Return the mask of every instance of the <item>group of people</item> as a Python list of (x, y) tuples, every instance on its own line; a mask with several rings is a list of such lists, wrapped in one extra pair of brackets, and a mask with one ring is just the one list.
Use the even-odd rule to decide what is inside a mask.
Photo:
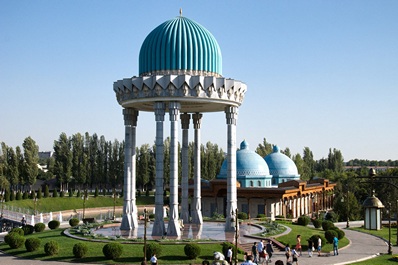
[(259, 264), (268, 264), (273, 261), (271, 260), (273, 252), (274, 252), (271, 240), (268, 240), (268, 242), (266, 245), (263, 239), (259, 243), (255, 242), (254, 243), (252, 247), (252, 254), (253, 262)]

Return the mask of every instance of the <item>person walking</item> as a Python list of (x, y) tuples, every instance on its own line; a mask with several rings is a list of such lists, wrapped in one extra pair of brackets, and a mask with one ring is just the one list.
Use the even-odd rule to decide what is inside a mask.
[(290, 262), (291, 252), (290, 246), (288, 243), (285, 248), (286, 263)]
[(156, 253), (154, 253), (150, 260), (151, 261), (151, 265), (157, 265), (158, 264), (157, 261)]
[(339, 254), (338, 251), (338, 238), (335, 236), (333, 239), (333, 246), (334, 256), (338, 255)]
[(271, 261), (272, 253), (274, 252), (271, 240), (268, 240), (268, 244), (267, 242), (265, 249), (268, 255), (268, 262), (273, 262)]
[(257, 244), (257, 262), (261, 261), (260, 260), (260, 255), (262, 251), (263, 253), (264, 245), (263, 240), (259, 240), (261, 241)]
[(295, 246), (296, 252), (297, 250), (300, 254), (301, 255), (302, 255), (302, 251), (301, 240), (301, 235), (297, 235), (296, 240), (297, 244), (296, 242), (296, 248)]
[(257, 263), (258, 259), (257, 261), (257, 244), (258, 243), (254, 242), (251, 251), (252, 249), (253, 262), (256, 263)]
[(293, 248), (292, 251), (292, 257), (293, 263), (296, 263), (294, 264), (298, 265), (298, 257), (300, 256), (298, 252), (297, 252), (295, 248)]
[(318, 244), (317, 245), (318, 257), (322, 256), (321, 255), (322, 241), (320, 236), (318, 236)]
[(308, 239), (308, 254), (310, 258), (311, 256), (312, 258), (314, 249), (313, 242), (311, 239), (312, 238)]
[(232, 247), (230, 246), (227, 251), (226, 259), (229, 264), (232, 264), (232, 260), (233, 256)]

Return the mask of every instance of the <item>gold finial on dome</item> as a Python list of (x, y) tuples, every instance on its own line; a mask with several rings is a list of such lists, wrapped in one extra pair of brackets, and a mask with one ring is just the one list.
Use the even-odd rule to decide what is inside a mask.
[(181, 17), (182, 15), (182, 9), (181, 7), (179, 11), (180, 15)]

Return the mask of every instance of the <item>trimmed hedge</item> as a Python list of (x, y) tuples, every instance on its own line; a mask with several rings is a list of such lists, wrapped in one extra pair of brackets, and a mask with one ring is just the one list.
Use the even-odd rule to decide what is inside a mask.
[(245, 220), (249, 219), (248, 218), (248, 214), (244, 212), (240, 212), (237, 214), (238, 218), (238, 219)]
[(31, 225), (26, 225), (22, 227), (23, 232), (24, 230), (24, 235), (28, 235), (33, 234), (34, 230), (34, 227)]
[(322, 222), (322, 229), (325, 231), (333, 229), (333, 227), (335, 227), (333, 222), (325, 220)]
[(24, 237), (19, 235), (15, 233), (12, 233), (8, 240), (8, 245), (13, 249), (17, 249), (23, 246), (25, 242), (25, 238)]
[(48, 227), (52, 230), (59, 228), (60, 224), (61, 223), (57, 220), (52, 220), (48, 223)]
[[(158, 243), (152, 242), (147, 244), (146, 255), (147, 260), (151, 260), (149, 259), (154, 255), (152, 254), (156, 254), (158, 258), (161, 255), (162, 251), (162, 246)], [(143, 253), (144, 251), (144, 246), (143, 248)]]
[(16, 227), (14, 229), (13, 227), (9, 233), (15, 233), (21, 236), (24, 236), (24, 230), (22, 228)]
[(104, 256), (108, 259), (114, 260), (118, 258), (122, 255), (123, 251), (123, 249), (120, 243), (109, 243), (104, 246), (102, 251), (103, 251)]
[(69, 221), (69, 225), (72, 227), (74, 227), (78, 225), (80, 221), (78, 218), (71, 218)]
[(195, 259), (200, 255), (201, 251), (201, 249), (199, 245), (195, 243), (191, 243), (186, 245), (185, 244), (184, 251), (185, 255), (190, 259)]
[(59, 253), (59, 245), (57, 241), (51, 240), (45, 244), (44, 247), (44, 252), (45, 252), (47, 256), (51, 256), (55, 255)]
[(37, 223), (36, 225), (35, 223), (34, 230), (36, 232), (41, 232), (45, 230), (45, 224), (43, 223)]
[(310, 218), (308, 216), (302, 215), (304, 216), (300, 216), (297, 221), (297, 224), (303, 226), (307, 226), (310, 222)]
[(337, 232), (338, 236), (337, 236), (339, 240), (340, 240), (345, 237), (345, 232), (337, 227), (335, 227), (331, 230), (335, 230)]
[(29, 238), (27, 239), (26, 239), (25, 243), (25, 247), (28, 252), (32, 252), (37, 250), (37, 248), (38, 250), (41, 244), (41, 240), (38, 238)]
[(318, 219), (314, 219), (312, 220), (312, 224), (313, 224), (315, 228), (321, 228), (322, 224), (322, 220)]
[(88, 246), (86, 244), (82, 243), (76, 243), (73, 248), (73, 254), (75, 258), (82, 258), (87, 255), (88, 250)]
[(328, 243), (332, 243), (334, 238), (334, 237), (338, 237), (338, 234), (336, 230), (331, 230), (333, 229), (325, 231), (325, 237)]

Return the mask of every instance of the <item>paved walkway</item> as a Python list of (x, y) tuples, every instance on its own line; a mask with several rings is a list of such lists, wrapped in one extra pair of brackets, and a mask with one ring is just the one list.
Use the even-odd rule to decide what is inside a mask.
[[(323, 253), (321, 257), (315, 255), (311, 259), (305, 251), (299, 259), (299, 263), (307, 265), (337, 265), (350, 264), (359, 261), (369, 259), (378, 255), (381, 253), (387, 253), (388, 249), (388, 246), (384, 240), (364, 233), (344, 229), (346, 236), (350, 241), (349, 245), (339, 250), (339, 256), (328, 255)], [(2, 265), (37, 265), (41, 264), (48, 265), (71, 265), (72, 263), (53, 261), (39, 261), (22, 259), (7, 255), (1, 252), (0, 253), (0, 261)], [(279, 259), (286, 261), (286, 259), (283, 252), (278, 252), (273, 255), (272, 259), (273, 263)], [(359, 226), (363, 224), (363, 222), (351, 222), (351, 226)], [(337, 224), (338, 227), (344, 228), (346, 223)], [(398, 253), (398, 248), (393, 246), (393, 253)], [(77, 263), (80, 264), (85, 264), (81, 263)]]

